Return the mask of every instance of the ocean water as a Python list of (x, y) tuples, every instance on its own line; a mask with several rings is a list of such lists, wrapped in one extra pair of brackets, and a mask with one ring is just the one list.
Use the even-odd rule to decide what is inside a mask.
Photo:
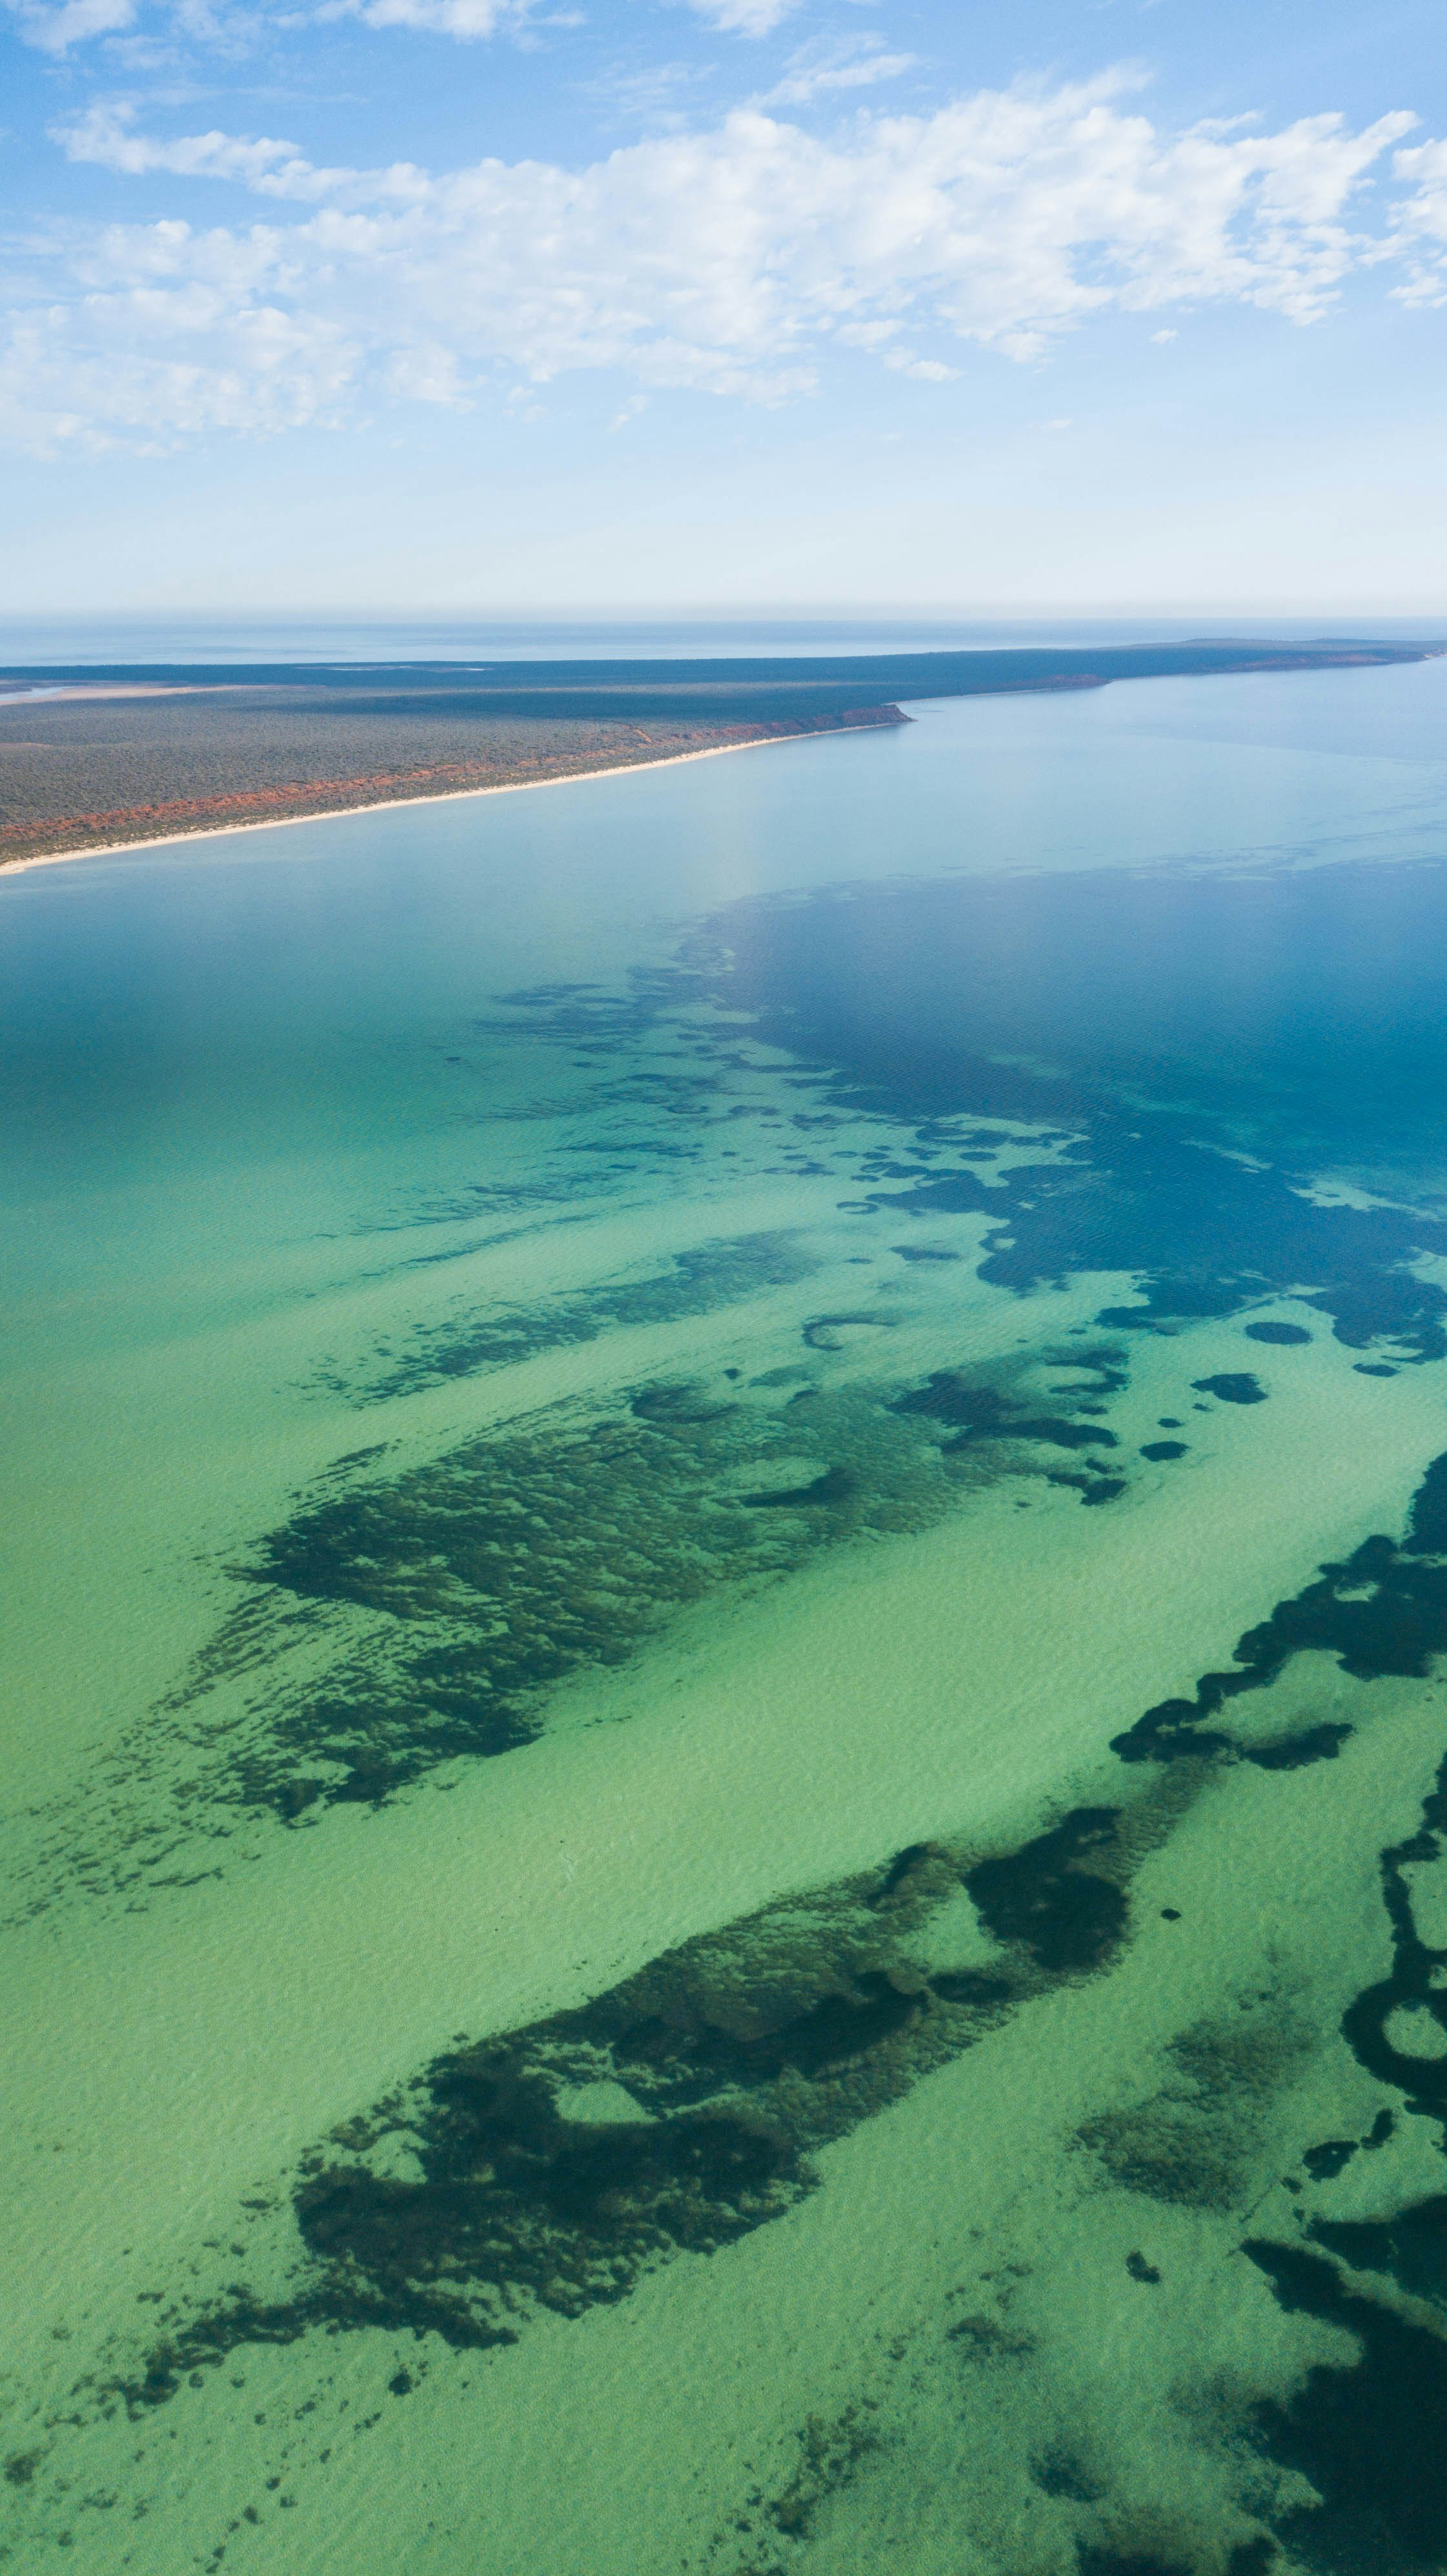
[(8, 1489), (3, 1666), (7, 2201), (0, 2564), (487, 2576), (1298, 2576), (1447, 2567), (1447, 1700), (1447, 732), (1447, 664), (1123, 685), (1081, 697), (920, 704), (908, 728), (29, 871), (0, 880), (0, 1392)]
[(140, 618), (0, 617), (0, 666), (132, 662), (426, 662), (434, 659), (589, 660), (868, 654), (1036, 645), (1067, 646), (1182, 641), (1213, 635), (1311, 639), (1329, 631), (1398, 641), (1417, 638), (1440, 643), (1447, 634), (1442, 620), (1337, 616), (1258, 618), (1219, 615), (1090, 618), (1068, 615), (978, 619), (868, 609), (859, 612), (611, 618), (585, 612), (571, 618), (427, 619), (353, 615), (196, 620), (156, 615)]

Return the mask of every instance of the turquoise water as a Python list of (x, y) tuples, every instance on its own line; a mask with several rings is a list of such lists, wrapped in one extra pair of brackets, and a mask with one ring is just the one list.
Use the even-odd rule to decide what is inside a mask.
[(6, 1584), (8, 2253), (4, 2540), (15, 2563), (602, 2575), (611, 2569), (1170, 2576), (1447, 2564), (1447, 2369), (1441, 2358), (1447, 1927), (1436, 1879), (1447, 1580), (1438, 1484), (1447, 1326), (1447, 678), (1443, 666), (1121, 685), (1082, 698), (923, 704), (909, 729), (34, 870), (0, 882)]

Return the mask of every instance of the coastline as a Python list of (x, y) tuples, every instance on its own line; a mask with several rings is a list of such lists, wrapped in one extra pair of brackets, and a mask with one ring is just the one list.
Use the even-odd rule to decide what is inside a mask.
[(478, 787), (439, 790), (434, 794), (379, 798), (363, 803), (172, 832), (151, 837), (0, 860), (0, 880), (32, 869), (109, 856), (119, 856), (199, 840), (290, 827), (396, 808), (529, 791), (642, 772), (763, 747), (828, 739), (845, 732), (895, 729), (896, 720), (882, 717), (867, 724), (838, 724), (810, 732), (762, 734), (747, 740), (712, 744), (689, 751), (641, 761), (620, 761), (601, 768), (562, 772), (550, 777), (497, 781)]
[[(488, 688), (474, 686), (476, 674), (429, 667), (377, 698), (359, 694), (362, 666), (337, 673), (326, 688), (299, 665), (254, 668), (167, 666), (0, 673), (0, 681), (44, 678), (47, 701), (83, 696), (152, 697), (195, 707), (214, 694), (229, 701), (219, 740), (210, 743), (214, 772), (246, 775), (255, 746), (234, 720), (237, 695), (261, 695), (273, 739), (261, 744), (264, 786), (219, 794), (174, 795), (197, 771), (195, 725), (112, 731), (103, 741), (122, 746), (154, 801), (108, 801), (89, 777), (88, 809), (55, 815), (24, 820), (27, 781), (20, 779), (20, 810), (0, 836), (0, 874), (374, 810), (605, 777), (620, 769), (656, 768), (770, 742), (908, 722), (896, 699), (1099, 690), (1114, 680), (1350, 668), (1432, 660), (1447, 651), (1441, 643), (1378, 645), (1344, 639), (1303, 648), (1200, 641), (1184, 646), (914, 654), (698, 666), (693, 681), (680, 685), (674, 664), (589, 665), (590, 687), (581, 688), (578, 664), (487, 666)], [(429, 764), (388, 772), (358, 767), (349, 776), (313, 766), (320, 737), (337, 760), (375, 758), (374, 742), (357, 739), (358, 724), (379, 713), (411, 720), (410, 756)], [(525, 775), (495, 775), (518, 761), (516, 739), (535, 719), (571, 734), (581, 766), (538, 775), (530, 754)], [(618, 718), (663, 725), (688, 747), (653, 750), (643, 759), (602, 760), (597, 727)], [(478, 718), (515, 743), (480, 780), (471, 727)], [(45, 849), (45, 838), (86, 831), (114, 832), (134, 823), (136, 832)], [(61, 726), (58, 745), (76, 767), (89, 738)], [(11, 738), (0, 729), (0, 751), (40, 753), (55, 745)], [(135, 790), (123, 756), (114, 785)], [(348, 800), (336, 805), (308, 802), (331, 792)], [(854, 693), (888, 686), (890, 700)], [(0, 719), (18, 706), (0, 695)]]

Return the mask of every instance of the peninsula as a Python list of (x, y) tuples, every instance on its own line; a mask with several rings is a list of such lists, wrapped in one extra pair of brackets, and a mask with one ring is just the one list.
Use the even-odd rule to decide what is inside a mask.
[(21, 666), (0, 669), (0, 868), (428, 798), (484, 793), (815, 735), (906, 723), (899, 700), (1100, 687), (1119, 679), (1364, 666), (1423, 660), (1442, 647), (1325, 637), (1305, 644), (1247, 639), (1069, 649), (1021, 648), (815, 658), (388, 664)]

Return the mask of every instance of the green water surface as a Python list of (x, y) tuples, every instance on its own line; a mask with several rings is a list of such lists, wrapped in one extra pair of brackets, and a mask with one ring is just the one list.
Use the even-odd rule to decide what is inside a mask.
[(1447, 1342), (1447, 664), (1137, 682), (1085, 697), (920, 703), (907, 729), (35, 870), (1, 882), (6, 2000), (2, 2561), (30, 2566), (617, 2576), (1222, 2576), (1447, 2566), (1447, 1995), (1444, 1401)]

